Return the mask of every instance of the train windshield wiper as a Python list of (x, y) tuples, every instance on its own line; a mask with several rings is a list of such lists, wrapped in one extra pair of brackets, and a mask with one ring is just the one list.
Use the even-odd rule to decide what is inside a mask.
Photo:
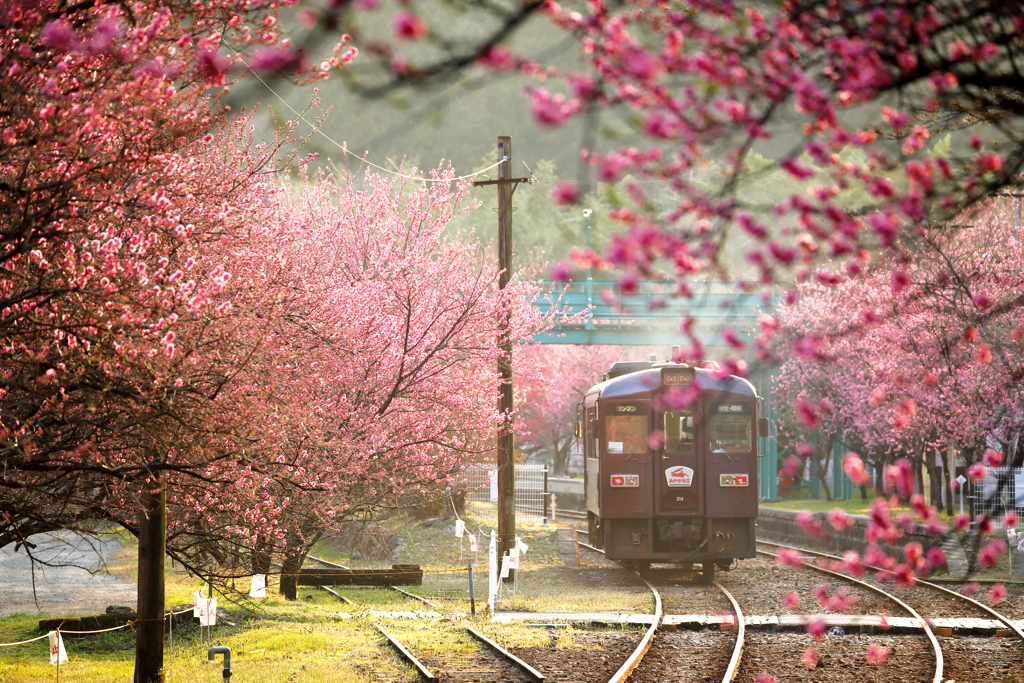
[(712, 453), (720, 453), (724, 454), (727, 460), (732, 461), (733, 459), (729, 454), (725, 448), (720, 446), (716, 449), (713, 445), (709, 443)]

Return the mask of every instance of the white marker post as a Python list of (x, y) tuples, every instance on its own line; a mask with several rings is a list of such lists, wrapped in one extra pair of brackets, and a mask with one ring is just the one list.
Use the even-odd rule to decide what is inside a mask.
[(1009, 575), (1013, 577), (1013, 564), (1012, 560), (1014, 552), (1014, 547), (1018, 542), (1018, 535), (1016, 529), (1012, 527), (1006, 529), (1006, 532), (1008, 544), (1008, 557)]
[(496, 531), (492, 529), (489, 549), (488, 566), (488, 611), (493, 618), (495, 612), (495, 606), (497, 587), (499, 582), (498, 575), (497, 550)]
[(964, 512), (963, 489), (964, 485), (967, 481), (966, 477), (963, 475), (959, 475), (956, 480), (959, 485), (959, 509), (961, 516)]

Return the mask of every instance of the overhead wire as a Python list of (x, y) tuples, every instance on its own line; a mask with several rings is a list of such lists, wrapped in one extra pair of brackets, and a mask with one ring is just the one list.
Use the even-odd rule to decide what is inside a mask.
[(436, 179), (399, 173), (373, 163), (367, 159), (349, 150), (345, 144), (340, 143), (325, 133), (317, 126), (311, 123), (299, 112), (295, 109), (262, 78), (246, 61), (238, 51), (225, 42), (225, 46), (232, 51), (242, 64), (247, 68), (247, 72), (253, 75), (290, 111), (301, 121), (311, 127), (313, 131), (337, 147), (345, 154), (356, 158), (366, 165), (377, 169), (383, 172), (400, 178), (430, 182), (449, 182), (470, 179), (495, 168), (504, 162), (504, 158), (490, 166), (473, 173), (452, 178)]

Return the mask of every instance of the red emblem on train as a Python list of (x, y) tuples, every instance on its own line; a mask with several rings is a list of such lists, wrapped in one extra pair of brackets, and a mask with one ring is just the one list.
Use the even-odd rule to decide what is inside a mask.
[(667, 479), (667, 485), (670, 487), (689, 487), (692, 485), (693, 473), (693, 469), (685, 466), (680, 466), (676, 467), (671, 467), (665, 470), (665, 474)]

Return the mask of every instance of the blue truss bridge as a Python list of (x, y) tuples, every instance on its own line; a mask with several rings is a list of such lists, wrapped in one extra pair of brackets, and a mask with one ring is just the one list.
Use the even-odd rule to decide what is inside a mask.
[[(676, 296), (676, 283), (649, 281), (639, 283), (635, 292), (623, 293), (616, 282), (585, 281), (571, 284), (546, 282), (542, 284), (554, 300), (565, 287), (561, 308), (573, 314), (591, 307), (592, 314), (584, 323), (560, 324), (549, 332), (535, 337), (534, 342), (550, 344), (685, 345), (688, 341), (680, 331), (680, 323), (686, 316), (694, 319), (694, 331), (705, 345), (725, 345), (721, 332), (728, 329), (747, 341), (756, 334), (757, 320), (761, 315), (772, 312), (776, 303), (776, 286), (730, 282), (702, 282), (688, 283), (691, 293), (688, 297)], [(545, 310), (551, 301), (543, 300), (536, 305)]]

